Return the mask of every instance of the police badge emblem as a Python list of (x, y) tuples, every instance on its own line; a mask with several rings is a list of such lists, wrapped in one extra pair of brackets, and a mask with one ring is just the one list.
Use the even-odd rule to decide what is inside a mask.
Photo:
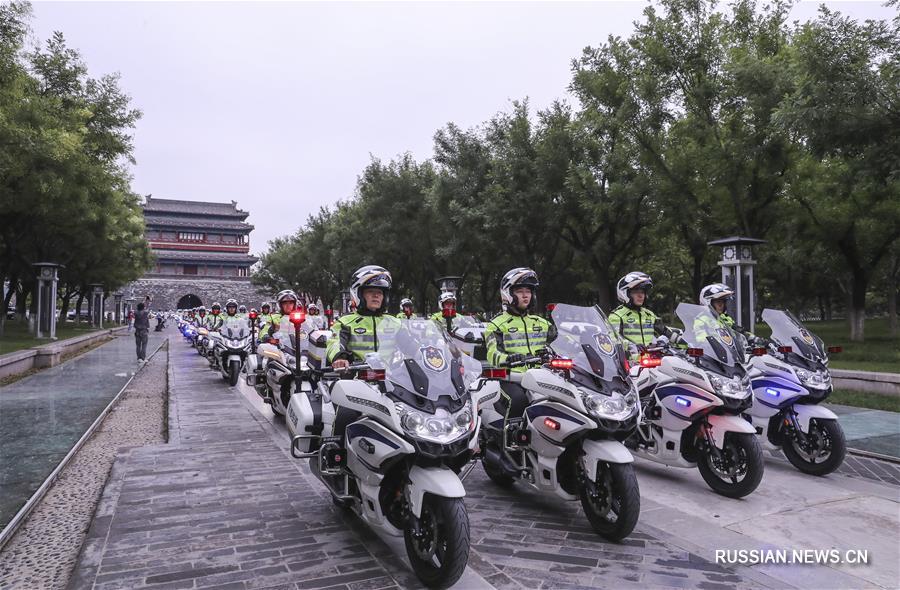
[(615, 353), (615, 348), (611, 340), (608, 335), (600, 333), (602, 334), (597, 334), (597, 339), (600, 351), (604, 354), (611, 356)]
[(805, 342), (810, 345), (814, 345), (814, 340), (812, 336), (807, 330), (801, 328), (800, 333), (800, 334)]
[(444, 369), (446, 365), (446, 362), (442, 350), (432, 346), (428, 346), (420, 349), (426, 367), (436, 371), (440, 371)]
[(728, 346), (733, 346), (733, 339), (729, 330), (725, 328), (718, 328), (717, 332), (722, 342)]

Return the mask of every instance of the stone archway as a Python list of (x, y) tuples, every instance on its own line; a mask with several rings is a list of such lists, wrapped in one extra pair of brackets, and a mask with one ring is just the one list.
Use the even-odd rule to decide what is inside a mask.
[(203, 305), (200, 298), (193, 294), (188, 294), (181, 297), (177, 302), (176, 309), (191, 309)]

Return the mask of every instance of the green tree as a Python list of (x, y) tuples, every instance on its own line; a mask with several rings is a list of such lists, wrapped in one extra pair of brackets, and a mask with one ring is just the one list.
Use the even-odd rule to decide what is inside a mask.
[(857, 22), (823, 7), (817, 20), (798, 26), (794, 36), (790, 71), (796, 80), (796, 90), (783, 101), (778, 118), (804, 148), (803, 157), (792, 172), (791, 200), (797, 209), (796, 214), (806, 216), (811, 222), (808, 227), (810, 239), (824, 245), (842, 264), (852, 340), (863, 341), (867, 291), (876, 272), (900, 236), (900, 30), (897, 25), (876, 21)]

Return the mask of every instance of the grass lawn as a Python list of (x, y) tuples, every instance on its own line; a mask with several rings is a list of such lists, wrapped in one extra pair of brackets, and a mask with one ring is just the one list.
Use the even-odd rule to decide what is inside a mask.
[[(846, 320), (838, 320), (822, 322), (804, 322), (805, 326), (824, 341), (826, 346), (841, 346), (844, 350), (840, 353), (829, 355), (829, 367), (837, 369), (851, 369), (868, 371), (900, 373), (900, 338), (890, 338), (887, 318), (866, 319), (865, 328), (865, 342), (851, 342), (849, 338), (849, 327)], [(770, 329), (764, 324), (758, 324), (755, 331), (762, 336), (770, 336)]]
[(870, 409), (900, 412), (900, 397), (867, 392), (856, 391), (841, 389), (835, 389), (825, 402)]
[[(50, 343), (49, 339), (35, 339), (28, 331), (28, 322), (8, 320), (5, 325), (4, 335), (0, 339), (0, 355), (23, 349)], [(85, 323), (79, 324), (65, 322), (57, 324), (57, 338), (61, 340), (85, 334), (95, 330)]]

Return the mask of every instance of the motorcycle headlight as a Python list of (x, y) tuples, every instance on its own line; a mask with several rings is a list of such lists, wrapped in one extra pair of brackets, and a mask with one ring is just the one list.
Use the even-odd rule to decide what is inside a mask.
[(727, 379), (720, 376), (710, 373), (709, 378), (711, 383), (718, 394), (725, 397), (740, 399), (751, 395), (751, 391), (749, 385), (749, 379), (736, 377), (731, 379)]
[(619, 421), (627, 419), (636, 411), (637, 403), (637, 397), (633, 389), (624, 395), (615, 392), (608, 396), (597, 392), (582, 392), (582, 397), (586, 408), (590, 414), (598, 418)]
[(831, 377), (827, 370), (823, 371), (818, 370), (813, 372), (802, 369), (796, 369), (797, 376), (803, 385), (811, 387), (824, 387), (830, 385)]
[(471, 402), (467, 402), (462, 409), (453, 414), (442, 408), (438, 408), (433, 415), (420, 412), (398, 402), (394, 406), (400, 417), (401, 425), (405, 433), (411, 437), (439, 443), (449, 443), (468, 433), (474, 425), (473, 414), (471, 410)]

